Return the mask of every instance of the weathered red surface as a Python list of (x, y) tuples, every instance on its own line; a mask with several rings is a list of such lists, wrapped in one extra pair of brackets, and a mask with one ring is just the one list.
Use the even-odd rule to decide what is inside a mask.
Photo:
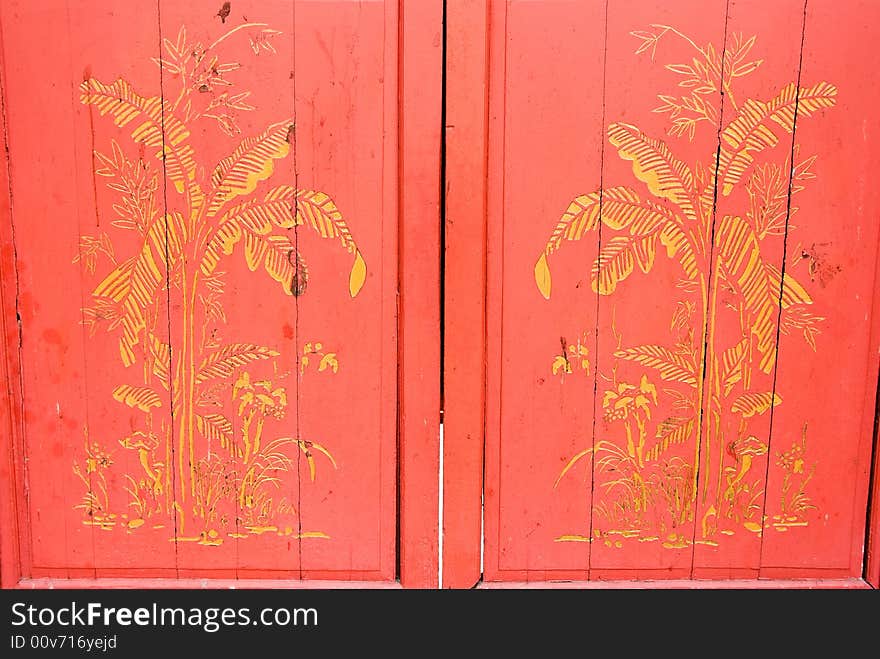
[(869, 82), (878, 63), (868, 44), (876, 30), (877, 8), (866, 2), (844, 7), (832, 2), (681, 2), (670, 3), (489, 2), (487, 384), (484, 578), (488, 581), (663, 579), (836, 579), (862, 576), (877, 366), (874, 287), (877, 258), (877, 193), (868, 182), (878, 166), (876, 137), (869, 128), (878, 96)]
[[(10, 0), (1, 6), (4, 57), (3, 89), (12, 207), (2, 223), (15, 251), (3, 250), (5, 329), (13, 408), (11, 419), (18, 477), (10, 482), (18, 511), (4, 509), (4, 525), (19, 513), (18, 556), (3, 545), (4, 584), (30, 578), (285, 578), (392, 581), (396, 576), (398, 369), (398, 245), (400, 203), (409, 210), (408, 227), (424, 234), (409, 258), (439, 260), (437, 228), (439, 153), (440, 14), (435, 4), (402, 22), (397, 3), (311, 2), (162, 2), (148, 8), (87, 2), (48, 5)], [(436, 527), (436, 480), (415, 475), (436, 469), (437, 392), (416, 388), (411, 376), (400, 373), (412, 415), (431, 423), (401, 437), (407, 472), (422, 485), (403, 516), (419, 539), (405, 539), (409, 585), (435, 583)], [(421, 301), (424, 313), (438, 315), (439, 268), (412, 268), (403, 287), (435, 294)], [(398, 93), (401, 70), (431, 85), (419, 102)], [(438, 347), (409, 357), (411, 373), (438, 372)], [(400, 129), (400, 111), (438, 116), (430, 130)], [(399, 35), (408, 32), (418, 52), (404, 67)], [(404, 330), (415, 341), (427, 328), (414, 322)], [(436, 331), (428, 330), (423, 342), (437, 347)], [(409, 158), (398, 159), (399, 131)], [(419, 186), (402, 191), (408, 176)]]

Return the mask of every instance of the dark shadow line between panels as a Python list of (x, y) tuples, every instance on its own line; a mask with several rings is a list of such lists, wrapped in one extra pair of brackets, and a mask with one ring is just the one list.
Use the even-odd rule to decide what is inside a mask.
[[(713, 285), (717, 286), (713, 276), (718, 193), (718, 178), (725, 105), (724, 79), (730, 4), (730, 0), (726, 0), (725, 8), (720, 74), (720, 102), (714, 170), (711, 227), (708, 248), (708, 269), (705, 292), (702, 349), (702, 361), (698, 397), (700, 401), (699, 418), (696, 441), (695, 463), (693, 467), (695, 473), (694, 490), (691, 495), (693, 522), (691, 545), (691, 554), (690, 577), (693, 578), (696, 549), (696, 538), (698, 525), (697, 514), (699, 507), (699, 491), (702, 479), (701, 473), (705, 479), (709, 474), (702, 474), (703, 444), (710, 460), (711, 429), (707, 430), (704, 442), (704, 421), (706, 402), (705, 386), (710, 345), (709, 340), (710, 314), (714, 314), (714, 308), (710, 308), (713, 289)], [(708, 392), (710, 407), (712, 391)], [(708, 422), (711, 425), (711, 414)]]
[[(399, 582), (402, 578), (401, 568), (402, 564), (401, 555), (402, 548), (401, 535), (402, 531), (401, 518), (403, 514), (401, 488), (403, 476), (403, 415), (405, 408), (402, 381), (404, 376), (403, 355), (401, 298), (405, 296), (403, 255), (405, 251), (405, 241), (403, 229), (403, 191), (402, 187), (403, 173), (402, 156), (398, 147), (396, 179), (397, 205), (396, 228), (397, 248), (397, 279), (395, 283), (395, 354), (397, 361), (395, 371), (395, 497), (394, 501), (395, 527), (394, 579)], [(402, 111), (403, 85), (403, 66), (401, 54), (403, 50), (403, 30), (402, 26), (404, 11), (402, 0), (397, 1), (397, 31), (396, 37), (397, 55), (396, 70), (398, 89), (396, 136), (398, 146), (403, 143)], [(384, 29), (387, 25), (387, 17), (383, 26), (383, 53), (385, 53), (388, 36)], [(441, 361), (440, 380), (442, 397), (442, 350), (441, 346)], [(385, 120), (384, 101), (385, 95), (383, 90), (383, 121)], [(441, 338), (442, 336), (442, 306), (441, 308)], [(383, 165), (382, 181), (385, 180)], [(441, 241), (443, 236), (441, 228)]]
[(774, 354), (774, 366), (769, 414), (769, 424), (767, 440), (767, 458), (765, 467), (764, 486), (764, 494), (760, 518), (761, 528), (759, 557), (763, 555), (763, 551), (765, 532), (764, 526), (771, 459), (770, 454), (770, 445), (772, 440), (775, 415), (775, 406), (773, 402), (776, 396), (779, 365), (779, 344), (781, 336), (781, 323), (785, 276), (787, 263), (787, 254), (791, 208), (791, 200), (793, 192), (793, 182), (795, 166), (797, 122), (801, 89), (801, 80), (805, 40), (808, 0), (804, 0), (794, 108), (792, 119), (791, 142), (789, 157), (789, 178), (787, 192), (786, 211), (778, 299)]
[[(863, 545), (864, 549), (862, 559), (862, 578), (867, 582), (870, 576), (868, 572), (869, 566), (868, 559), (875, 556), (875, 561), (880, 560), (880, 533), (872, 533), (872, 519), (880, 504), (879, 490), (873, 486), (880, 474), (877, 469), (878, 454), (880, 454), (880, 406), (880, 373), (878, 373), (875, 397), (874, 414), (874, 421), (872, 425), (869, 477), (868, 481), (869, 485), (865, 517), (865, 535)], [(872, 584), (876, 589), (878, 584)]]

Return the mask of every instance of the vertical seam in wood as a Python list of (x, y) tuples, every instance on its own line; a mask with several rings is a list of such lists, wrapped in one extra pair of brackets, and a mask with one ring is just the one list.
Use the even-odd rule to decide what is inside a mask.
[[(16, 369), (12, 369), (6, 329), (6, 301), (4, 295), (0, 309), (3, 313), (2, 319), (4, 350), (5, 361), (4, 368), (7, 378), (5, 389), (10, 414), (9, 457), (10, 483), (13, 505), (10, 518), (11, 529), (7, 531), (15, 565), (14, 575), (19, 579), (25, 576), (22, 558), (29, 553), (21, 549), (32, 546), (32, 529), (30, 524), (21, 525), (21, 515), (29, 515), (29, 493), (24, 455), (24, 384), (22, 354), (22, 327), (20, 309), (20, 286), (17, 245), (15, 235), (13, 194), (6, 99), (5, 53), (0, 39), (0, 115), (3, 131), (3, 148), (5, 152), (5, 164), (7, 179), (8, 216), (12, 253), (13, 272), (9, 274), (15, 281), (14, 307), (16, 318), (18, 339), (16, 347)], [(17, 374), (18, 392), (13, 391), (12, 380)], [(23, 496), (23, 514), (18, 505), (18, 494)], [(7, 588), (12, 584), (0, 583), (0, 587)], [(0, 547), (5, 553), (6, 545), (0, 542)], [(0, 23), (0, 37), (2, 36), (2, 23)], [(7, 561), (4, 557), (0, 555), (0, 560)]]
[[(593, 517), (593, 504), (595, 493), (595, 476), (596, 418), (598, 397), (600, 306), (601, 296), (597, 285), (595, 300), (595, 318), (593, 364), (593, 401), (592, 410), (590, 468), (590, 485), (589, 498), (587, 502), (587, 513), (589, 518), (587, 550), (587, 570), (588, 576), (592, 565)], [(600, 163), (598, 221), (597, 234), (597, 261), (601, 253), (602, 245), (602, 216), (604, 197), (605, 135), (606, 112), (608, 31), (608, 16), (609, 0), (605, 0), (604, 9), (602, 87), (600, 133)]]
[(762, 528), (760, 536), (759, 569), (762, 562), (765, 532), (764, 523), (766, 513), (767, 493), (769, 482), (769, 469), (771, 462), (771, 446), (775, 414), (775, 403), (777, 386), (779, 347), (781, 332), (781, 322), (787, 254), (793, 182), (795, 166), (796, 132), (802, 74), (808, 0), (804, 0), (797, 76), (789, 158), (789, 178), (787, 192), (786, 209), (780, 277), (774, 351), (774, 370), (772, 383), (767, 444), (767, 458), (765, 467), (764, 486), (764, 494), (761, 511), (760, 521)]
[[(171, 284), (168, 237), (168, 211), (166, 149), (165, 134), (164, 68), (160, 62), (159, 69), (160, 93), (160, 129), (162, 144), (162, 186), (163, 208), (164, 250), (166, 277), (166, 309), (169, 353), (168, 362), (169, 396), (169, 409), (171, 432), (170, 440), (172, 463), (170, 467), (172, 476), (173, 506), (175, 573), (179, 579), (179, 572), (178, 507), (176, 500), (177, 496), (177, 457), (175, 451), (174, 392), (173, 342), (171, 312)], [(162, 33), (161, 0), (156, 1), (158, 31), (157, 56), (161, 61), (163, 38)], [(181, 254), (179, 258), (185, 258), (185, 254)], [(180, 368), (181, 376), (183, 367)]]
[[(303, 523), (301, 462), (303, 454), (300, 411), (301, 400), (302, 374), (300, 348), (300, 304), (299, 295), (294, 295), (294, 309), (295, 313), (294, 324), (295, 376), (295, 437), (297, 445), (297, 535), (298, 567), (299, 579), (303, 580)], [(296, 0), (291, 0), (292, 37), (292, 68), (291, 72), (293, 129), (291, 138), (292, 162), (294, 185), (293, 229), (294, 233), (294, 286), (298, 286), (299, 250), (298, 202), (299, 176), (297, 165), (297, 136), (298, 132), (296, 106), (296, 49), (297, 45), (296, 32)]]
[[(699, 385), (698, 397), (700, 401), (699, 420), (696, 441), (696, 458), (693, 467), (695, 471), (694, 490), (691, 495), (693, 520), (691, 551), (690, 577), (693, 578), (695, 557), (696, 539), (698, 524), (697, 513), (700, 508), (699, 502), (700, 476), (707, 477), (700, 467), (703, 457), (703, 434), (704, 410), (707, 404), (705, 391), (707, 367), (710, 346), (709, 339), (710, 314), (715, 312), (710, 303), (713, 285), (718, 286), (713, 280), (715, 236), (717, 216), (718, 186), (718, 177), (724, 115), (724, 79), (730, 0), (725, 2), (725, 10), (720, 69), (720, 82), (719, 86), (720, 102), (714, 170), (711, 227), (708, 248), (706, 291), (703, 324), (702, 370)], [(711, 429), (706, 434), (706, 450), (709, 450), (708, 443), (711, 438)], [(710, 407), (712, 392), (708, 391)], [(707, 422), (711, 424), (711, 414)]]

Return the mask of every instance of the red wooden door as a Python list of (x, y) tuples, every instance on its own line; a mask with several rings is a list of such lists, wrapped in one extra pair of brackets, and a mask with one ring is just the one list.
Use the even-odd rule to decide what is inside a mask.
[[(11, 390), (4, 429), (3, 583), (62, 583), (62, 579), (293, 579), (395, 582), (424, 586), (436, 583), (436, 464), (439, 256), (440, 3), (432, 2), (405, 11), (397, 2), (212, 2), (105, 3), (83, 0), (53, 3), (10, 0), (2, 2), (3, 104), (9, 162), (4, 162), (3, 287), (7, 381)], [(402, 530), (400, 572), (396, 549), (398, 520)]]
[[(466, 264), (447, 273), (446, 492), (445, 584), (553, 580), (810, 579), (859, 586), (865, 569), (866, 518), (878, 368), (877, 274), (880, 196), (870, 181), (878, 171), (877, 90), (871, 83), (880, 61), (872, 44), (880, 22), (877, 3), (822, 0), (627, 2), (456, 2), (449, 5), (449, 33), (468, 32), (451, 43), (447, 118), (448, 162), (466, 162), (475, 171), (448, 170), (447, 259)], [(484, 548), (480, 564), (480, 482), (484, 475)], [(465, 249), (484, 240), (487, 256), (468, 257)], [(485, 335), (472, 332), (484, 304)], [(485, 358), (485, 380), (471, 365)]]

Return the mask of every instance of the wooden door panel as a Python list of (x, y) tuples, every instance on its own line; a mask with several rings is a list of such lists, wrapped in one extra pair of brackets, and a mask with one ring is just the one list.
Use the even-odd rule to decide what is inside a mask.
[[(147, 9), (77, 0), (55, 5), (9, 1), (2, 4), (5, 118), (8, 136), (12, 233), (21, 360), (21, 451), (27, 462), (16, 482), (20, 523), (18, 575), (33, 578), (278, 578), (392, 581), (396, 577), (398, 366), (398, 197), (424, 202), (408, 221), (422, 227), (421, 254), (436, 256), (440, 241), (433, 236), (439, 190), (405, 191), (401, 181), (439, 172), (439, 124), (407, 132), (407, 147), (421, 153), (420, 162), (398, 158), (399, 107), (415, 93), (397, 85), (402, 66), (399, 30), (430, 45), (405, 66), (422, 73), (423, 95), (435, 102), (423, 118), (439, 117), (439, 13), (433, 4), (403, 16), (396, 2), (161, 2)], [(439, 307), (439, 272), (413, 269), (404, 288)], [(435, 389), (412, 390), (411, 409), (437, 410)], [(410, 555), (411, 574), (430, 561), (430, 533)], [(401, 472), (417, 469), (428, 447), (415, 443)], [(415, 374), (435, 363), (426, 351), (409, 362)], [(429, 508), (405, 507), (413, 528)], [(423, 429), (438, 428), (434, 413)]]
[[(874, 29), (862, 20), (869, 5), (841, 8), (830, 2), (621, 3), (517, 2), (488, 2), (487, 254), (485, 580), (856, 578), (861, 576), (877, 370), (872, 289), (878, 254), (873, 215), (877, 197), (865, 184), (876, 167), (868, 121), (875, 93), (863, 88), (877, 59), (858, 42)], [(853, 37), (850, 22), (864, 27)]]

